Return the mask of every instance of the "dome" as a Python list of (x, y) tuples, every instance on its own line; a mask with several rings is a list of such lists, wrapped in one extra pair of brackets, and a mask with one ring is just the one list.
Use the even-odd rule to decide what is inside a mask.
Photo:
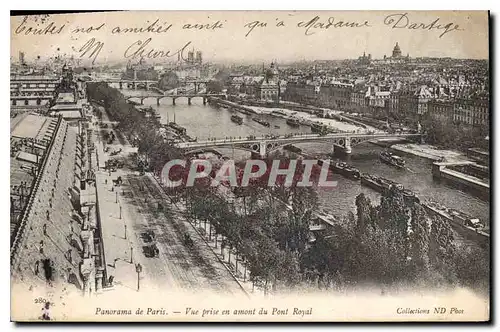
[(401, 57), (402, 53), (400, 48), (398, 44), (397, 42), (393, 50), (392, 55), (393, 58), (397, 58)]

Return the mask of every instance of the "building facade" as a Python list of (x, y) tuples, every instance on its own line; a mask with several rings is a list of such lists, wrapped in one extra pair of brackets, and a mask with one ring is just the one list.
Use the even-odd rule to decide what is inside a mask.
[(453, 108), (453, 120), (462, 123), (470, 125), (489, 125), (489, 102), (487, 98), (469, 99), (458, 98), (454, 101)]

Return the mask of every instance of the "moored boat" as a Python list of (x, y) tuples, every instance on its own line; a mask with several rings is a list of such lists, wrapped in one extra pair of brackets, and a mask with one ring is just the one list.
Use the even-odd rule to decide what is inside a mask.
[(261, 119), (255, 118), (252, 119), (252, 120), (266, 127), (269, 127), (270, 125), (270, 123)]
[(271, 113), (271, 115), (280, 116), (278, 117), (283, 117), (287, 116), (287, 114), (281, 110), (273, 110)]
[(243, 123), (243, 118), (237, 115), (232, 115), (231, 117), (231, 121), (240, 125)]
[(390, 152), (386, 151), (382, 151), (379, 155), (380, 160), (385, 163), (399, 168), (404, 168), (405, 166), (405, 160), (402, 158)]
[(171, 128), (178, 134), (181, 135), (186, 135), (186, 128), (183, 127), (174, 122), (169, 122), (168, 125)]
[(294, 118), (291, 118), (287, 119), (286, 123), (291, 126), (294, 127), (299, 127), (300, 125), (300, 123), (298, 119)]
[(328, 131), (328, 129), (324, 124), (318, 123), (311, 123), (311, 131), (314, 133), (322, 133)]
[(293, 145), (289, 144), (290, 145), (286, 145), (282, 148), (285, 150), (296, 153), (301, 153), (302, 151), (303, 150)]
[(458, 227), (459, 230), (463, 231), (463, 234), (467, 236), (471, 236), (472, 239), (479, 240), (484, 243), (484, 241), (489, 241), (490, 235), (488, 230), (480, 220), (465, 213), (454, 209), (448, 208), (436, 202), (432, 201), (428, 201), (421, 205), (431, 214), (439, 216), (450, 222), (451, 225)]
[(409, 202), (420, 203), (420, 200), (417, 194), (411, 190), (406, 188), (401, 184), (385, 178), (372, 175), (365, 173), (360, 176), (361, 180), (361, 184), (371, 188), (381, 193), (392, 188), (399, 190), (405, 200)]
[(361, 175), (358, 169), (354, 167), (353, 166), (343, 162), (337, 162), (332, 165), (330, 165), (330, 168), (334, 171), (349, 178), (356, 180), (360, 179)]

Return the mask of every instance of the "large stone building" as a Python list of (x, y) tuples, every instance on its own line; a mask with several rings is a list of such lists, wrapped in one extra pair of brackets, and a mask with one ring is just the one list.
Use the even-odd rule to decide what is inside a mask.
[(458, 98), (453, 101), (453, 120), (457, 122), (464, 123), (470, 125), (489, 125), (489, 100), (486, 98), (471, 98), (467, 99), (463, 98)]
[(97, 228), (95, 208), (95, 178), (91, 169), (90, 147), (87, 140), (88, 133), (83, 128), (77, 129), (70, 126), (61, 116), (49, 117), (24, 112), (11, 120), (11, 221), (11, 268), (12, 286), (22, 293), (41, 294), (56, 293), (58, 306), (64, 304), (64, 294), (74, 290), (87, 294), (95, 291), (102, 283), (99, 277), (103, 262), (100, 255), (102, 245)]
[(437, 98), (429, 101), (427, 106), (429, 115), (438, 120), (446, 120), (473, 126), (482, 125), (489, 125), (489, 102), (488, 98), (449, 98), (445, 99), (441, 98)]
[(399, 97), (399, 107), (401, 112), (406, 115), (412, 117), (421, 116), (427, 113), (427, 108), (429, 100), (434, 99), (434, 96), (427, 86), (423, 85), (413, 89), (403, 89)]
[(279, 72), (277, 66), (273, 61), (270, 66), (267, 70), (264, 70), (264, 79), (261, 84), (257, 86), (256, 93), (256, 97), (262, 100), (267, 101), (278, 102), (280, 99), (280, 89)]
[(65, 119), (74, 123), (81, 119), (85, 118), (86, 112), (89, 108), (89, 106), (85, 97), (85, 90), (83, 85), (76, 82), (73, 76), (73, 72), (71, 67), (65, 65), (62, 69), (62, 78), (60, 83), (56, 88), (54, 92), (54, 97), (50, 104), (50, 108), (47, 114), (54, 116), (58, 116), (60, 115)]
[(350, 108), (351, 102), (351, 96), (353, 88), (353, 84), (347, 83), (337, 82), (333, 82), (328, 84), (322, 84), (320, 87), (319, 96), (319, 100), (320, 104), (332, 108), (339, 110), (345, 110)]
[(391, 56), (387, 57), (385, 54), (382, 62), (385, 63), (389, 64), (396, 63), (396, 64), (405, 63), (410, 61), (410, 57), (408, 52), (406, 56), (403, 56), (402, 51), (397, 41), (396, 43), (392, 51), (392, 52)]
[(10, 88), (10, 92), (11, 106), (18, 108), (39, 108), (49, 104), (53, 97), (54, 92), (60, 81), (60, 77), (51, 76), (29, 75), (25, 75), (21, 76), (17, 75), (11, 75)]
[(318, 103), (318, 98), (320, 90), (320, 85), (313, 84), (309, 84), (305, 82), (288, 82), (286, 91), (284, 97), (287, 100), (296, 102), (301, 103), (315, 105)]

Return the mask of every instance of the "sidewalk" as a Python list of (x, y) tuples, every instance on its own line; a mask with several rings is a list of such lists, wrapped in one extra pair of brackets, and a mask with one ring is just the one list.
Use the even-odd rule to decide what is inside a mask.
[[(113, 180), (120, 176), (124, 178), (126, 173), (121, 170), (110, 173), (104, 170), (105, 162), (109, 159), (108, 154), (103, 151), (103, 145), (102, 140), (96, 143), (96, 162), (99, 166), (99, 170), (96, 171), (96, 186), (98, 206), (103, 247), (104, 251), (106, 274), (108, 278), (113, 277), (113, 286), (102, 289), (106, 291), (120, 287), (124, 287), (130, 290), (137, 290), (137, 275), (135, 263), (142, 263), (138, 261), (140, 247), (137, 244), (137, 240), (132, 231), (132, 226), (125, 207), (123, 206), (122, 189), (120, 186), (113, 186)], [(144, 275), (141, 273), (141, 288), (143, 284)]]
[[(239, 257), (236, 269), (236, 255), (233, 250), (230, 254), (230, 250), (227, 247), (223, 249), (221, 247), (223, 236), (219, 234), (217, 237), (217, 243), (212, 229), (212, 235), (209, 240), (210, 229), (213, 227), (208, 221), (206, 222), (197, 220), (190, 223), (192, 226), (219, 260), (233, 276), (243, 289), (252, 297), (258, 296), (265, 297), (264, 290), (256, 285), (254, 286), (250, 278), (250, 271)], [(186, 211), (184, 204), (180, 202), (173, 204), (179, 211), (184, 212)], [(154, 183), (163, 191), (157, 178), (154, 175), (147, 173), (153, 179)], [(268, 296), (271, 295), (270, 289), (268, 289)], [(186, 220), (190, 221), (187, 217)], [(203, 230), (205, 231), (203, 235)]]

